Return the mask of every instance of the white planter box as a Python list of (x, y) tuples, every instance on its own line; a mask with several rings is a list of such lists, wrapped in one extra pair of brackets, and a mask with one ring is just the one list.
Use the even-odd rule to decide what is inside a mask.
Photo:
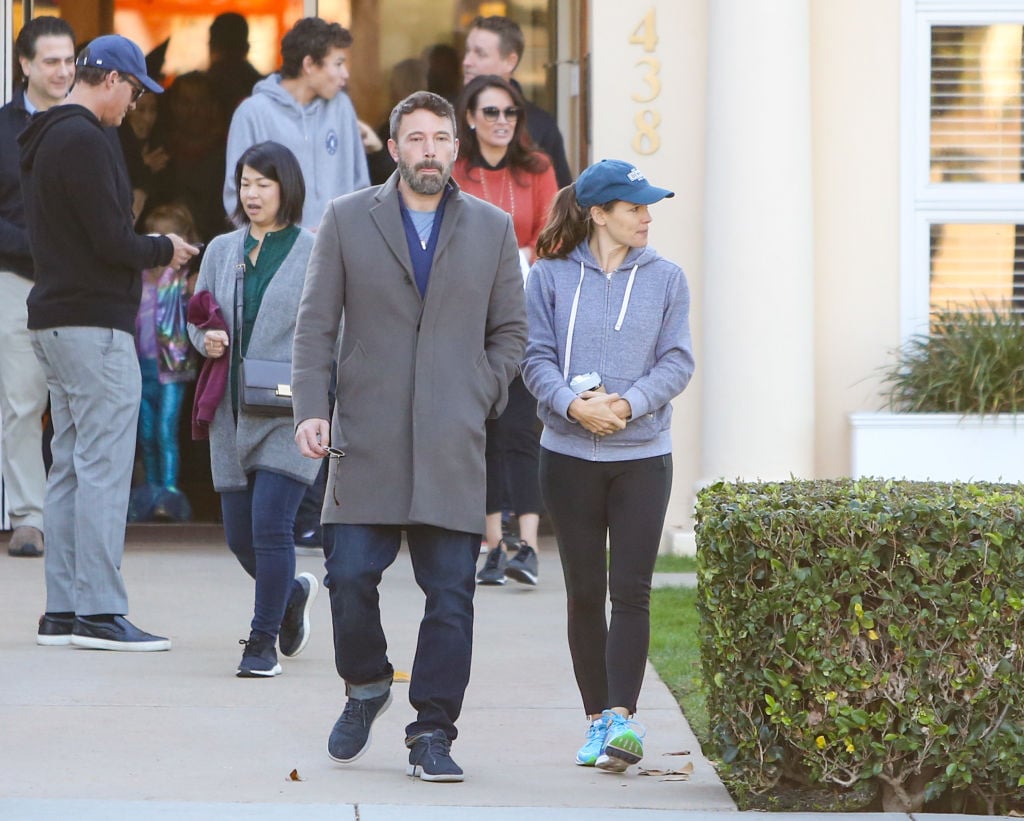
[(1024, 415), (964, 416), (953, 414), (866, 412), (849, 414), (852, 428), (851, 449), (851, 470), (854, 477), (904, 478), (914, 480), (1024, 482)]

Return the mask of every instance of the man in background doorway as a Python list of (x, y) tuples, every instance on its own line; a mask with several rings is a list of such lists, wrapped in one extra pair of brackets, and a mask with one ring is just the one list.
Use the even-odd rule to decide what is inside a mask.
[(46, 479), (42, 448), (43, 434), (42, 419), (48, 400), (46, 378), (34, 354), (27, 326), (27, 299), (34, 276), (34, 265), (29, 246), (20, 181), (17, 137), (37, 112), (44, 111), (65, 100), (75, 75), (74, 31), (65, 20), (45, 15), (27, 22), (16, 39), (15, 50), (25, 83), (14, 91), (13, 99), (0, 110), (0, 426), (2, 430), (2, 471), (13, 533), (7, 551), (12, 556), (39, 557), (44, 551), (44, 528), (43, 509)]
[[(512, 76), (521, 61), (525, 48), (525, 39), (521, 28), (515, 21), (503, 16), (477, 17), (472, 21), (466, 40), (463, 64), (463, 79), (466, 84), (479, 75), (496, 75), (512, 83), (522, 90)], [(526, 103), (527, 125), (531, 140), (551, 158), (559, 188), (564, 187), (573, 181), (566, 157), (563, 138), (553, 117), (528, 99)]]
[(227, 116), (231, 116), (241, 101), (251, 95), (254, 87), (263, 77), (247, 59), (250, 47), (248, 23), (242, 15), (232, 12), (226, 12), (216, 16), (209, 29), (209, 47), (210, 63), (207, 74)]

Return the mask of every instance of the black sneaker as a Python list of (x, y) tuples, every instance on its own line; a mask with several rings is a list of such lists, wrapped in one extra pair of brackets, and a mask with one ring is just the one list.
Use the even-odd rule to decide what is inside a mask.
[(483, 566), (477, 575), (477, 583), (481, 585), (502, 585), (506, 584), (505, 573), (507, 559), (503, 548), (504, 539), (499, 544), (488, 552)]
[(280, 674), (282, 669), (278, 661), (273, 637), (268, 634), (252, 630), (248, 641), (239, 639), (239, 644), (244, 646), (242, 658), (236, 672), (237, 677), (272, 677)]
[(463, 770), (453, 761), (450, 755), (451, 742), (442, 730), (434, 730), (433, 732), (420, 734), (406, 740), (406, 744), (410, 749), (407, 775), (426, 781), (439, 782), (460, 782), (464, 780)]
[(72, 612), (55, 612), (53, 613), (44, 613), (39, 620), (36, 643), (43, 646), (66, 646), (71, 644), (72, 638), (72, 631), (75, 619)]
[(525, 542), (520, 542), (518, 551), (514, 557), (508, 561), (505, 571), (506, 576), (518, 582), (529, 585), (536, 585), (538, 581), (538, 558), (535, 549)]
[(147, 633), (131, 624), (124, 616), (100, 614), (87, 616), (75, 616), (70, 643), (77, 647), (118, 651), (146, 652), (171, 650), (171, 643), (169, 639)]
[(278, 638), (278, 645), (282, 654), (287, 657), (293, 657), (301, 653), (308, 641), (310, 633), (309, 612), (320, 588), (317, 580), (311, 573), (305, 572), (295, 578), (294, 583), (280, 628)]
[(330, 758), (339, 763), (351, 763), (363, 755), (370, 746), (372, 724), (388, 707), (392, 700), (389, 681), (389, 690), (380, 696), (363, 699), (349, 697), (342, 713), (333, 726), (328, 743), (328, 751)]

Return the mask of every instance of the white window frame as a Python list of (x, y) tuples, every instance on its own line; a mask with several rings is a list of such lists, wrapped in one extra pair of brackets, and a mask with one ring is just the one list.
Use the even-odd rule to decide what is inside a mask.
[(930, 228), (933, 223), (995, 223), (1024, 224), (1024, 183), (986, 184), (936, 184), (930, 182), (931, 28), (936, 25), (989, 25), (1001, 23), (1024, 24), (1024, 0), (903, 0), (902, 10), (901, 111), (901, 180), (900, 334), (903, 340), (928, 330), (930, 282)]

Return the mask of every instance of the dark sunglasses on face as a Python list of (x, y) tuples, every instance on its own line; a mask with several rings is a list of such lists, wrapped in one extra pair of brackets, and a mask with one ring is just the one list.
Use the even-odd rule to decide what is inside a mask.
[(502, 113), (506, 121), (511, 122), (517, 120), (521, 110), (517, 107), (508, 107), (501, 109), (495, 106), (486, 106), (479, 109), (484, 118), (488, 122), (496, 122)]
[(121, 75), (120, 79), (129, 84), (132, 88), (131, 102), (134, 103), (145, 93), (146, 89), (133, 78), (129, 75)]

